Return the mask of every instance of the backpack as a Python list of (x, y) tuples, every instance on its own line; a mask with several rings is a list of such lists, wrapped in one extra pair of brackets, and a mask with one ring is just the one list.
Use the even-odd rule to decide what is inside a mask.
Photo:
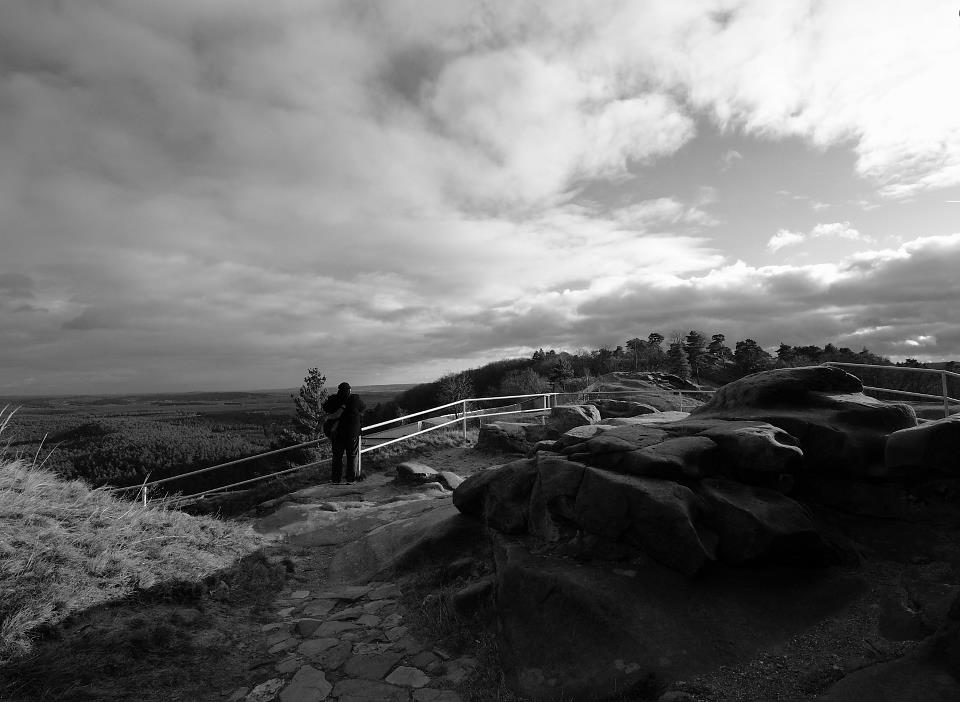
[(342, 407), (327, 416), (327, 418), (323, 421), (322, 428), (323, 433), (328, 439), (333, 440), (336, 438), (339, 425), (339, 421), (344, 408)]

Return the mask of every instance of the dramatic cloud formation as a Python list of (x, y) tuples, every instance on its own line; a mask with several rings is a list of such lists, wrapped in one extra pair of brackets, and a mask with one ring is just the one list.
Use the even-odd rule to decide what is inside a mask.
[(10, 0), (0, 10), (0, 394), (290, 386), (313, 364), (356, 383), (416, 381), (541, 346), (594, 347), (655, 331), (699, 327), (767, 344), (843, 342), (894, 355), (938, 359), (960, 356), (956, 200), (960, 187), (960, 122), (950, 90), (960, 58), (955, 7), (945, 4), (733, 0), (553, 2), (258, 0), (92, 1)]

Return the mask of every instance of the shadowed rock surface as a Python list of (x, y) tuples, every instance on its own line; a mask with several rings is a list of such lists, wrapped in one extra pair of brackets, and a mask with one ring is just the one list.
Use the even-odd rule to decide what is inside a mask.
[[(953, 424), (916, 428), (917, 420), (909, 406), (867, 398), (858, 379), (833, 367), (780, 369), (751, 376), (722, 387), (713, 398), (688, 416), (594, 417), (548, 442), (535, 444), (530, 457), (472, 475), (453, 493), (456, 507), (491, 529), (497, 549), (497, 613), (512, 682), (520, 692), (538, 700), (599, 699), (627, 689), (643, 700), (676, 680), (749, 657), (757, 647), (790, 637), (859, 595), (865, 587), (856, 574), (859, 548), (809, 505), (843, 505), (849, 512), (901, 517), (912, 496), (940, 487), (916, 484), (927, 466), (960, 479), (960, 464), (942, 468), (943, 446), (952, 446)], [(943, 512), (956, 515), (956, 502), (941, 489)], [(906, 623), (899, 629), (921, 637), (934, 630)], [(887, 438), (896, 431), (903, 437), (888, 450)]]

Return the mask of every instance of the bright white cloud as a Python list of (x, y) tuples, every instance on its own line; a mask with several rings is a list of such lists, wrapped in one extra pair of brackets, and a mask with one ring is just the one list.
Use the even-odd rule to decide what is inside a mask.
[(767, 248), (774, 252), (782, 248), (799, 244), (803, 242), (806, 238), (804, 234), (783, 229), (779, 229), (770, 239), (767, 244)]

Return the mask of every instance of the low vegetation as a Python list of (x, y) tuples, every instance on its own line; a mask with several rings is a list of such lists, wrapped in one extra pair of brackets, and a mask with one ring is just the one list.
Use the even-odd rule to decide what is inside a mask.
[(63, 480), (26, 457), (8, 456), (0, 459), (0, 593), (0, 664), (30, 652), (32, 641), (72, 614), (163, 585), (174, 573), (179, 582), (198, 583), (261, 547), (264, 539), (245, 526), (208, 517), (194, 517), (160, 505), (145, 506), (116, 499), (104, 490), (92, 489), (83, 482)]

